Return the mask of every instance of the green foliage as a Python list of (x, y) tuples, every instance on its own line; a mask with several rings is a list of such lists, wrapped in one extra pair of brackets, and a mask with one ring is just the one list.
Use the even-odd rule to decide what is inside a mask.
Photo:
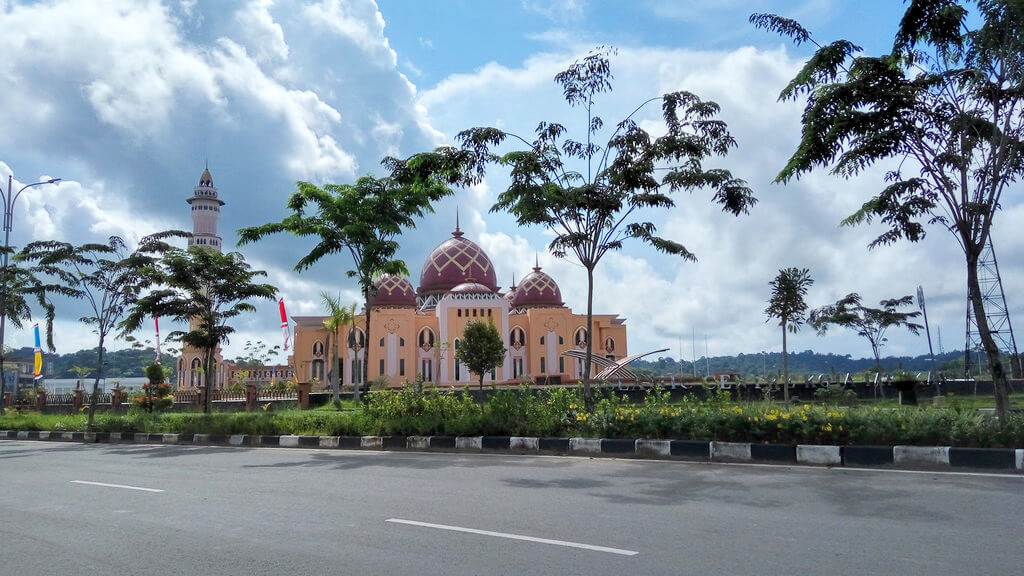
[(829, 384), (814, 391), (814, 398), (820, 402), (846, 406), (853, 405), (857, 399), (855, 390), (846, 388), (840, 384)]
[[(271, 234), (285, 232), (302, 237), (312, 237), (318, 241), (311, 251), (297, 262), (295, 269), (299, 272), (310, 267), (325, 256), (340, 253), (351, 255), (354, 267), (346, 272), (348, 276), (357, 279), (366, 304), (365, 330), (366, 338), (370, 342), (371, 299), (375, 292), (374, 279), (380, 274), (408, 274), (405, 262), (395, 257), (399, 247), (397, 239), (404, 231), (415, 227), (415, 219), (431, 211), (432, 203), (452, 192), (441, 178), (420, 171), (423, 160), (431, 155), (426, 154), (404, 161), (387, 157), (383, 163), (393, 171), (389, 177), (363, 176), (353, 184), (327, 184), (322, 188), (307, 182), (297, 182), (298, 190), (288, 199), (287, 208), (293, 212), (281, 221), (239, 230), (240, 245), (257, 241)], [(363, 364), (363, 382), (367, 381), (369, 357)]]
[(881, 308), (871, 308), (863, 305), (860, 296), (856, 293), (851, 293), (833, 304), (824, 306), (812, 311), (810, 315), (810, 322), (820, 335), (824, 335), (831, 324), (852, 329), (870, 342), (876, 362), (876, 369), (881, 372), (880, 349), (886, 341), (885, 334), (890, 327), (904, 327), (913, 334), (918, 334), (922, 326), (910, 321), (922, 315), (920, 311), (904, 312), (899, 309), (913, 304), (912, 296), (905, 296), (901, 298), (882, 300), (880, 304)]
[(162, 365), (158, 364), (153, 364), (146, 366), (145, 375), (148, 379), (150, 384), (161, 384), (164, 380), (164, 370)]
[(893, 161), (879, 190), (841, 224), (854, 225), (880, 220), (886, 230), (868, 246), (872, 248), (901, 240), (920, 241), (926, 234), (925, 224), (938, 224), (953, 234), (965, 257), (969, 299), (993, 379), (997, 412), (1002, 419), (1008, 416), (1010, 387), (985, 312), (977, 271), (979, 256), (989, 244), (995, 214), (1004, 203), (1002, 198), (1024, 174), (1024, 90), (1024, 5), (1018, 0), (915, 0), (908, 3), (890, 51), (876, 56), (861, 55), (861, 48), (845, 40), (822, 46), (813, 40), (811, 33), (795, 21), (770, 14), (751, 15), (754, 25), (792, 38), (796, 44), (811, 41), (818, 49), (779, 96), (783, 100), (806, 99), (800, 144), (775, 180), (783, 183), (822, 167), (846, 179), (859, 175), (881, 162)]
[[(638, 240), (659, 251), (693, 261), (697, 258), (678, 242), (658, 236), (655, 223), (640, 219), (652, 209), (670, 209), (676, 205), (671, 194), (681, 191), (712, 190), (714, 201), (734, 215), (745, 213), (757, 201), (744, 181), (735, 177), (726, 169), (705, 167), (703, 162), (726, 155), (736, 144), (723, 121), (717, 119), (719, 105), (688, 92), (674, 92), (646, 100), (608, 131), (596, 111), (595, 97), (612, 90), (611, 58), (615, 50), (601, 47), (554, 76), (568, 105), (586, 114), (586, 131), (579, 140), (569, 137), (562, 123), (540, 121), (532, 138), (491, 127), (478, 127), (461, 132), (457, 137), (472, 160), (465, 169), (468, 181), (478, 180), (492, 162), (509, 167), (511, 183), (498, 197), (491, 211), (509, 211), (521, 226), (540, 225), (554, 234), (548, 249), (557, 257), (571, 256), (588, 271), (587, 333), (592, 335), (593, 271), (607, 252), (621, 249), (626, 240)], [(660, 102), (664, 131), (653, 137), (635, 117), (654, 102)], [(591, 399), (589, 383), (593, 343), (587, 338), (584, 389), (588, 403)], [(498, 155), (497, 151), (508, 141), (525, 148)]]
[[(126, 318), (119, 324), (124, 331), (131, 332), (140, 328), (144, 320), (154, 316), (170, 318), (181, 323), (195, 326), (187, 332), (179, 331), (171, 332), (166, 339), (180, 341), (204, 352), (203, 368), (206, 390), (211, 390), (213, 354), (217, 346), (225, 342), (235, 330), (229, 323), (242, 314), (254, 312), (255, 308), (248, 300), (253, 298), (274, 299), (278, 290), (273, 285), (256, 283), (255, 278), (265, 276), (265, 272), (252, 270), (240, 253), (223, 253), (193, 245), (187, 250), (172, 248), (165, 249), (161, 258), (139, 272), (153, 289), (135, 302)], [(207, 393), (205, 411), (210, 412), (213, 395)]]
[(456, 352), (456, 358), (461, 362), (473, 373), (478, 375), (479, 383), (482, 390), (484, 374), (502, 365), (507, 351), (497, 329), (491, 321), (470, 321), (464, 329), (463, 338)]
[(804, 299), (808, 289), (814, 282), (807, 268), (802, 269), (792, 268), (781, 269), (776, 277), (768, 284), (773, 288), (765, 313), (769, 318), (779, 320), (784, 329), (795, 333), (804, 322), (808, 307)]

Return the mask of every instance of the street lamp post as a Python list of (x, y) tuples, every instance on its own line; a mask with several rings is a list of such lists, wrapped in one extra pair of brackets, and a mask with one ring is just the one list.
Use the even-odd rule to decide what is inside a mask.
[[(52, 178), (48, 180), (25, 185), (16, 193), (12, 193), (13, 173), (8, 176), (8, 183), (6, 195), (0, 187), (0, 197), (3, 201), (4, 215), (3, 225), (4, 235), (4, 245), (2, 275), (2, 285), (0, 285), (0, 414), (4, 414), (4, 396), (6, 389), (6, 378), (4, 345), (8, 289), (9, 241), (12, 227), (13, 215), (13, 208), (16, 201), (26, 189), (47, 184), (57, 184), (61, 178)], [(17, 380), (15, 380), (15, 388), (17, 385)]]

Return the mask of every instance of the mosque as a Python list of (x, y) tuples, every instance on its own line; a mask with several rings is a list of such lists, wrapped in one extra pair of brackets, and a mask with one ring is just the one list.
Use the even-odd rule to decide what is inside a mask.
[[(338, 349), (343, 361), (343, 385), (362, 384), (362, 362), (368, 361), (368, 378), (374, 382), (384, 378), (391, 387), (422, 377), (425, 382), (440, 385), (467, 384), (478, 381), (455, 357), (466, 325), (473, 320), (490, 320), (498, 329), (508, 353), (502, 366), (484, 377), (485, 382), (573, 382), (582, 377), (583, 362), (578, 351), (586, 350), (586, 314), (576, 314), (564, 305), (558, 283), (538, 265), (505, 293), (498, 286), (494, 264), (480, 246), (465, 237), (456, 220), (455, 231), (431, 252), (424, 263), (417, 288), (406, 277), (384, 276), (375, 281), (376, 293), (371, 302), (371, 343), (365, 336), (365, 311), (357, 316), (353, 326), (340, 327), (330, 340), (345, 343)], [(331, 353), (323, 316), (292, 316), (295, 329), (293, 353), (286, 365), (248, 369), (248, 380), (264, 384), (281, 379), (320, 383), (315, 389), (327, 387), (326, 372)], [(207, 166), (187, 202), (191, 208), (194, 232), (188, 244), (220, 252), (223, 240), (217, 233), (222, 201)], [(596, 376), (604, 367), (627, 356), (625, 320), (615, 315), (593, 314), (595, 362), (591, 373)], [(201, 352), (186, 345), (177, 361), (178, 389), (196, 389), (202, 383)], [(220, 348), (215, 353), (215, 388), (222, 388), (243, 368), (223, 359)]]
[[(484, 375), (484, 382), (516, 382), (549, 383), (572, 382), (583, 377), (583, 360), (564, 353), (587, 347), (586, 315), (576, 314), (564, 305), (558, 283), (537, 265), (505, 293), (498, 287), (494, 264), (480, 246), (464, 236), (456, 221), (456, 230), (430, 253), (422, 267), (417, 288), (405, 277), (386, 275), (375, 281), (376, 294), (371, 301), (371, 343), (364, 334), (365, 312), (357, 317), (353, 326), (345, 327), (346, 334), (333, 334), (331, 340), (346, 343), (338, 350), (343, 359), (343, 384), (361, 384), (363, 361), (368, 361), (368, 378), (374, 382), (384, 378), (391, 387), (422, 377), (425, 382), (440, 385), (470, 384), (478, 380), (455, 357), (467, 323), (482, 320), (492, 321), (502, 336), (507, 352), (503, 366)], [(299, 381), (317, 381), (326, 386), (325, 368), (331, 362), (323, 316), (293, 317), (295, 328), (293, 367)], [(610, 314), (593, 314), (593, 326), (596, 337), (592, 354), (612, 361), (626, 357), (626, 320)], [(591, 374), (601, 372), (596, 362)]]

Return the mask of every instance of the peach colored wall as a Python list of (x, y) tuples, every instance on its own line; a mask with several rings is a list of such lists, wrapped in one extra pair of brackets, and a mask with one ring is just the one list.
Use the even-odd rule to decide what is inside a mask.
[[(385, 374), (389, 366), (387, 344), (389, 335), (394, 333), (396, 346), (392, 357), (395, 374), (389, 377), (389, 386), (396, 387), (415, 380), (420, 370), (421, 356), (428, 356), (432, 361), (434, 383), (441, 385), (451, 384), (454, 377), (454, 357), (453, 342), (442, 343), (439, 328), (439, 320), (435, 313), (417, 314), (414, 308), (375, 308), (373, 312), (369, 348), (368, 378), (372, 381), (382, 377), (381, 358), (385, 361)], [(519, 326), (526, 334), (526, 354), (524, 358), (524, 374), (535, 380), (540, 376), (559, 376), (563, 382), (575, 381), (575, 359), (564, 358), (564, 371), (559, 366), (560, 353), (575, 348), (574, 338), (577, 328), (586, 326), (586, 316), (572, 313), (568, 308), (540, 308), (527, 310), (525, 314), (514, 314), (509, 317), (509, 330)], [(295, 330), (294, 347), (297, 381), (309, 381), (313, 342), (319, 340), (326, 343), (326, 329), (313, 325), (298, 325)], [(609, 337), (614, 339), (616, 360), (628, 355), (625, 324), (612, 324), (613, 315), (594, 315), (594, 354), (604, 356), (604, 340)], [(447, 321), (450, 341), (453, 334), (461, 334), (469, 321), (487, 319), (486, 309), (482, 317), (477, 306), (477, 316), (458, 315), (458, 310), (473, 310), (471, 306), (449, 309)], [(435, 339), (433, 350), (422, 354), (418, 346), (418, 335), (423, 328), (432, 329)], [(561, 337), (561, 344), (556, 344), (553, 362), (548, 362), (547, 332), (553, 330), (556, 338)], [(448, 365), (448, 382), (440, 382), (441, 353), (446, 344), (448, 348), (444, 360)], [(500, 327), (499, 309), (493, 309), (491, 319)], [(355, 327), (364, 328), (366, 318), (361, 315), (356, 318)], [(347, 343), (349, 326), (341, 336), (341, 343)], [(540, 360), (544, 356), (546, 361), (544, 375), (540, 371)], [(330, 351), (325, 349), (324, 361), (329, 360)], [(346, 375), (350, 369), (349, 359), (346, 355)], [(545, 345), (540, 345), (540, 337), (545, 336)], [(403, 376), (400, 369), (403, 359), (405, 371)], [(347, 355), (347, 346), (343, 346), (342, 354)], [(381, 346), (381, 338), (385, 338), (385, 347)], [(405, 346), (397, 345), (404, 338)]]

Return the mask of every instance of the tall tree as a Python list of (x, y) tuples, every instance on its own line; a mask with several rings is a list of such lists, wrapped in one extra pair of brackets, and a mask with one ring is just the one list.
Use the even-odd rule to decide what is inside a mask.
[(479, 386), (482, 391), (484, 375), (502, 364), (507, 352), (500, 335), (492, 321), (472, 321), (467, 324), (463, 334), (463, 338), (456, 352), (456, 359), (464, 364), (470, 372), (478, 375)]
[[(822, 46), (797, 21), (768, 14), (751, 15), (754, 25), (791, 37), (797, 45), (811, 41), (818, 49), (780, 95), (781, 100), (807, 99), (800, 145), (775, 180), (785, 183), (818, 167), (831, 167), (831, 172), (848, 179), (884, 160), (893, 160), (882, 189), (842, 223), (851, 225), (878, 219), (889, 228), (869, 245), (873, 247), (903, 239), (918, 241), (926, 235), (922, 220), (942, 225), (954, 235), (966, 259), (968, 296), (993, 378), (997, 415), (1005, 419), (1009, 408), (1009, 386), (988, 321), (978, 277), (978, 260), (989, 239), (994, 218), (1005, 192), (1024, 172), (1024, 3), (1019, 0), (977, 0), (969, 4), (953, 0), (911, 0), (899, 25), (891, 51), (878, 56), (861, 56), (861, 48), (844, 39)], [(970, 15), (968, 4), (977, 9)]]
[(120, 326), (126, 333), (138, 330), (146, 319), (157, 316), (190, 325), (188, 331), (172, 331), (166, 338), (170, 341), (178, 341), (203, 351), (204, 411), (210, 413), (212, 405), (215, 351), (218, 346), (227, 342), (235, 330), (228, 323), (242, 314), (256, 311), (250, 299), (274, 299), (278, 291), (274, 286), (255, 282), (256, 277), (267, 276), (264, 271), (252, 270), (241, 254), (234, 252), (225, 254), (194, 245), (187, 250), (176, 248), (168, 249), (159, 260), (140, 272), (154, 289), (136, 301)]
[[(70, 295), (74, 293), (61, 283), (46, 283), (38, 268), (25, 265), (16, 257), (0, 270), (0, 278), (3, 288), (0, 304), (4, 310), (6, 319), (17, 328), (22, 328), (26, 322), (32, 320), (32, 300), (44, 312), (47, 348), (52, 352), (55, 348), (53, 342), (53, 322), (56, 311), (48, 296), (54, 294)], [(0, 352), (0, 415), (4, 414), (4, 402), (6, 383), (5, 359), (9, 352), (5, 346)], [(17, 390), (16, 380), (13, 389)], [(1, 331), (6, 326), (0, 326)]]
[(871, 345), (877, 371), (881, 373), (880, 349), (887, 340), (885, 334), (890, 327), (904, 327), (917, 336), (922, 326), (911, 321), (921, 315), (921, 311), (903, 312), (899, 308), (906, 306), (913, 306), (913, 298), (909, 295), (899, 298), (880, 301), (881, 308), (872, 308), (864, 306), (858, 293), (851, 293), (835, 303), (810, 311), (809, 323), (818, 331), (819, 335), (824, 335), (831, 324), (856, 330), (858, 335), (868, 340)]
[(782, 357), (783, 363), (784, 397), (785, 401), (789, 402), (789, 385), (787, 339), (787, 332), (797, 333), (799, 328), (803, 325), (808, 307), (804, 299), (808, 289), (814, 282), (810, 275), (809, 270), (792, 267), (779, 270), (777, 277), (768, 283), (773, 289), (765, 313), (771, 319), (777, 319), (782, 330)]
[(340, 304), (340, 297), (335, 297), (326, 292), (322, 292), (321, 297), (329, 312), (323, 323), (328, 333), (327, 348), (331, 350), (331, 368), (329, 372), (330, 383), (335, 406), (340, 405), (340, 389), (343, 370), (343, 364), (340, 360), (339, 347), (339, 342), (344, 336), (346, 327), (354, 323), (356, 305), (352, 304), (349, 308)]
[[(499, 195), (491, 211), (506, 210), (515, 216), (520, 225), (542, 225), (554, 234), (548, 249), (558, 257), (573, 256), (587, 272), (587, 336), (584, 366), (584, 394), (589, 405), (593, 400), (590, 384), (593, 349), (593, 312), (594, 270), (607, 252), (620, 249), (626, 240), (634, 239), (648, 244), (659, 251), (693, 261), (696, 257), (680, 243), (657, 236), (656, 225), (641, 218), (651, 209), (669, 209), (675, 206), (671, 192), (712, 189), (714, 201), (733, 214), (745, 213), (756, 201), (746, 183), (721, 168), (704, 168), (705, 160), (726, 155), (736, 144), (723, 121), (717, 119), (719, 105), (682, 90), (646, 100), (615, 125), (609, 136), (604, 130), (604, 120), (597, 114), (595, 98), (612, 90), (610, 59), (615, 50), (600, 47), (555, 76), (569, 106), (580, 109), (586, 118), (586, 129), (581, 140), (571, 139), (561, 123), (540, 122), (532, 139), (496, 128), (471, 128), (457, 136), (473, 160), (471, 176), (478, 179), (487, 164), (497, 162), (510, 168), (511, 185)], [(660, 102), (664, 134), (655, 138), (641, 126), (642, 112), (654, 102)], [(499, 156), (494, 152), (509, 140), (526, 147)]]
[[(373, 349), (370, 331), (372, 307), (370, 301), (374, 295), (374, 279), (383, 274), (409, 274), (404, 261), (395, 258), (399, 246), (397, 239), (404, 230), (415, 227), (415, 219), (432, 211), (431, 203), (452, 192), (443, 178), (443, 170), (428, 169), (423, 165), (437, 160), (433, 152), (406, 159), (385, 158), (384, 165), (392, 170), (392, 175), (380, 178), (365, 175), (352, 184), (327, 184), (322, 188), (307, 182), (297, 182), (298, 190), (288, 199), (287, 208), (293, 212), (281, 221), (239, 230), (239, 245), (252, 243), (274, 233), (287, 232), (298, 236), (318, 238), (318, 242), (309, 254), (300, 259), (294, 268), (302, 272), (329, 254), (346, 253), (352, 257), (353, 268), (347, 271), (347, 276), (357, 279), (365, 304), (366, 357), (363, 362), (363, 383), (368, 382), (369, 351)], [(355, 398), (359, 399), (359, 386), (355, 386)]]
[(92, 313), (79, 319), (82, 323), (93, 326), (98, 338), (98, 351), (94, 382), (89, 404), (87, 426), (92, 428), (103, 371), (105, 350), (108, 337), (117, 337), (113, 333), (119, 323), (149, 285), (148, 279), (139, 272), (154, 263), (160, 253), (169, 248), (165, 241), (168, 237), (183, 236), (184, 232), (168, 231), (145, 237), (136, 249), (129, 252), (125, 240), (118, 236), (111, 236), (106, 243), (89, 243), (76, 246), (66, 242), (50, 241), (32, 242), (18, 256), (18, 260), (36, 262), (36, 268), (63, 283), (67, 289), (66, 294), (86, 301)]

